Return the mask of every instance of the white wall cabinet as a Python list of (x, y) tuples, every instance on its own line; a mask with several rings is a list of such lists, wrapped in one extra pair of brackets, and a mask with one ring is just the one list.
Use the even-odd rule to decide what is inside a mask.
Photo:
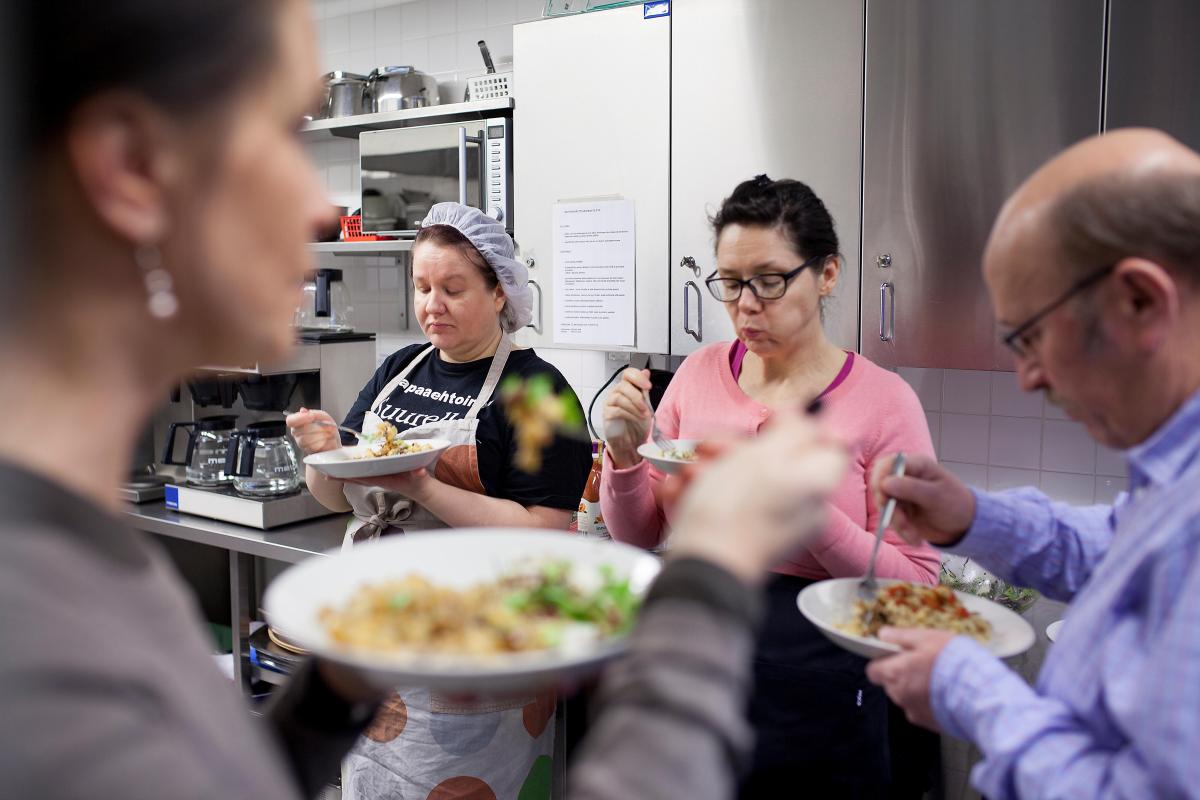
[(759, 174), (804, 181), (824, 200), (837, 226), (844, 262), (838, 289), (828, 308), (826, 328), (839, 346), (857, 348), (859, 280), (863, 5), (845, 0), (676, 0), (672, 3), (671, 196), (671, 353), (683, 356), (708, 343), (733, 339), (734, 333), (725, 306), (710, 295), (702, 282), (715, 268), (714, 247), (709, 218), (738, 183)]
[(857, 346), (859, 282), (863, 4), (846, 0), (673, 0), (671, 17), (644, 19), (641, 5), (519, 25), (514, 32), (517, 98), (515, 113), (516, 238), (523, 258), (534, 260), (531, 276), (541, 290), (540, 331), (528, 329), (517, 339), (526, 345), (553, 345), (553, 264), (551, 218), (555, 201), (611, 195), (632, 199), (637, 205), (637, 351), (685, 355), (705, 344), (734, 337), (725, 307), (708, 294), (702, 281), (715, 267), (708, 217), (739, 182), (760, 173), (803, 180), (825, 201), (837, 223), (846, 265), (826, 324), (836, 342), (851, 349)]
[[(530, 279), (536, 283), (534, 325), (515, 337), (521, 345), (553, 347), (554, 287), (552, 240), (553, 209), (556, 202), (617, 196), (634, 202), (636, 210), (636, 345), (633, 351), (666, 353), (669, 347), (668, 270), (670, 106), (670, 18), (644, 19), (641, 5), (600, 12), (527, 23), (514, 27), (516, 106), (514, 119), (515, 235), (520, 257), (530, 264)], [(601, 346), (592, 349), (616, 350), (620, 348)]]

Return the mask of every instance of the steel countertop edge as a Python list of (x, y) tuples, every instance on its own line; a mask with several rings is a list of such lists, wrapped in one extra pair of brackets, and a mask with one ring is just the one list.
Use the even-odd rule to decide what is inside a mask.
[(178, 512), (154, 503), (129, 506), (124, 513), (127, 521), (135, 528), (149, 533), (181, 539), (222, 549), (289, 563), (296, 563), (314, 555), (319, 555), (339, 546), (342, 542), (350, 514), (338, 514), (265, 530)]

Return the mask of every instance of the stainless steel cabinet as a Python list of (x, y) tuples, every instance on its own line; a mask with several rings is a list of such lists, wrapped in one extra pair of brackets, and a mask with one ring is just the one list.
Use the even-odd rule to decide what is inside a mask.
[(880, 364), (956, 368), (1011, 368), (1011, 363), (997, 344), (995, 324), (979, 272), (982, 250), (995, 216), (1007, 195), (1040, 164), (1066, 146), (1100, 130), (1105, 0), (867, 0), (863, 186), (862, 352)]
[(641, 5), (517, 25), (514, 29), (514, 82), (518, 93), (514, 115), (515, 236), (520, 257), (532, 263), (530, 277), (537, 287), (533, 326), (517, 336), (518, 343), (542, 346), (553, 345), (554, 293), (552, 219), (555, 202), (618, 196), (636, 203), (636, 351), (660, 353), (668, 352), (669, 298), (668, 272), (670, 104), (670, 18), (644, 19)]
[(775, 178), (792, 177), (808, 183), (827, 205), (836, 221), (846, 263), (826, 325), (833, 338), (845, 347), (855, 348), (858, 324), (859, 208), (863, 13), (862, 3), (849, 0), (675, 0), (672, 5), (671, 89), (671, 249), (670, 260), (671, 352), (682, 356), (710, 342), (732, 339), (734, 334), (724, 306), (709, 295), (702, 281), (715, 267), (709, 217), (738, 183), (763, 172)]
[(1200, 149), (1200, 3), (1195, 0), (1111, 0), (1105, 126), (1109, 129), (1132, 126), (1148, 126), (1163, 129), (1194, 149)]

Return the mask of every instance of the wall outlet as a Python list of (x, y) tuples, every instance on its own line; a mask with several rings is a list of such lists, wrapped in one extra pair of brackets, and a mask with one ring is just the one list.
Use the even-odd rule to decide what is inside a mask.
[(618, 367), (630, 362), (631, 353), (626, 351), (608, 351), (606, 354), (606, 368), (610, 373)]

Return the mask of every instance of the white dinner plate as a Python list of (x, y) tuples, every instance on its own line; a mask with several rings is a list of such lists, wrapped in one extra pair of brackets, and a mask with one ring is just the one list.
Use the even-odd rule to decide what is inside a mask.
[[(684, 466), (695, 461), (667, 457), (655, 442), (646, 442), (638, 447), (637, 452), (659, 470), (668, 474), (675, 474)], [(673, 444), (673, 449), (694, 451), (701, 440), (691, 439), (668, 440)]]
[(264, 611), (271, 626), (294, 644), (318, 656), (346, 666), (378, 688), (417, 687), (475, 694), (497, 694), (566, 686), (595, 672), (603, 663), (625, 651), (625, 636), (567, 643), (559, 648), (483, 657), (436, 655), (412, 650), (387, 652), (349, 649), (334, 642), (318, 619), (325, 607), (342, 607), (360, 587), (417, 574), (437, 585), (460, 589), (500, 577), (526, 565), (554, 561), (570, 563), (572, 579), (584, 584), (600, 580), (600, 569), (606, 565), (618, 577), (627, 578), (635, 594), (643, 596), (661, 567), (658, 559), (641, 549), (615, 542), (594, 540), (563, 532), (495, 528), (415, 532), (358, 545), (346, 552), (307, 560), (285, 571), (270, 584), (264, 597)]
[[(857, 589), (861, 577), (824, 580), (810, 585), (798, 594), (797, 603), (802, 614), (822, 631), (827, 638), (849, 651), (868, 658), (873, 658), (899, 652), (899, 647), (876, 638), (853, 635), (836, 626), (850, 622), (858, 595)], [(1035, 643), (1034, 629), (1018, 614), (992, 601), (956, 590), (957, 599), (970, 611), (977, 613), (993, 626), (989, 642), (981, 644), (999, 658), (1008, 658), (1024, 652)], [(906, 582), (892, 579), (879, 579), (880, 587)]]
[(431, 449), (421, 452), (379, 457), (355, 458), (356, 454), (366, 451), (367, 445), (353, 445), (309, 455), (304, 458), (304, 463), (332, 477), (341, 479), (354, 478), (366, 478), (400, 473), (424, 468), (435, 462), (451, 443), (444, 439), (414, 439), (410, 441), (431, 445)]

